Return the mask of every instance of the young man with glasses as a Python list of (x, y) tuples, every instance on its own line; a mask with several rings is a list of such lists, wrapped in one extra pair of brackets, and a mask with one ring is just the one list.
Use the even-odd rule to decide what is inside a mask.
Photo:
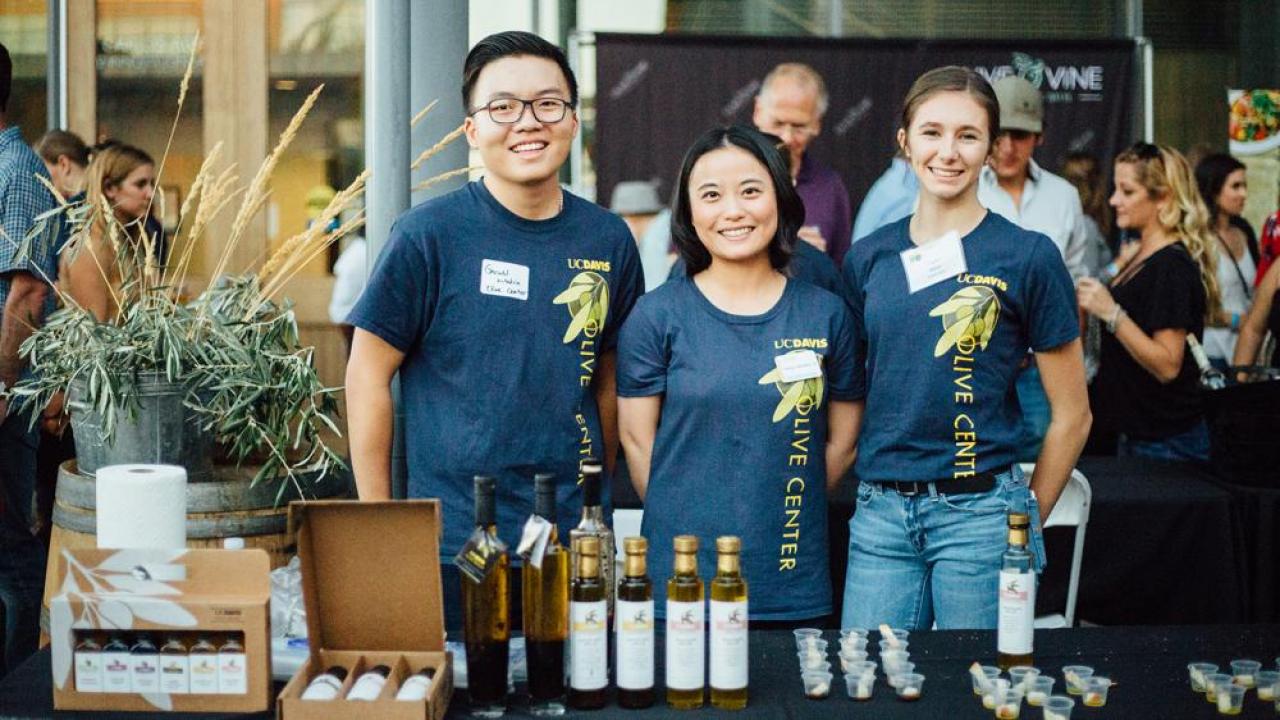
[[(346, 378), (352, 460), (360, 498), (373, 501), (390, 497), (392, 424), (391, 379), (399, 371), (405, 426), (409, 497), (440, 497), (445, 521), (441, 552), (450, 558), (463, 544), (471, 528), (473, 475), (484, 472), (497, 477), (497, 523), (504, 542), (514, 549), (533, 503), (533, 473), (556, 473), (561, 529), (573, 526), (580, 506), (578, 459), (587, 456), (603, 457), (611, 466), (617, 443), (614, 359), (617, 332), (644, 286), (636, 245), (622, 219), (561, 189), (557, 177), (578, 127), (576, 81), (561, 50), (536, 35), (507, 31), (481, 40), (469, 53), (462, 72), (466, 139), (484, 163), (483, 178), (412, 209), (397, 220), (363, 295), (347, 319), (356, 329)], [(446, 584), (458, 582), (455, 568), (445, 572)], [(458, 609), (451, 594), (445, 607)]]
[[(1032, 158), (1033, 150), (1043, 142), (1043, 100), (1038, 89), (1022, 76), (1010, 75), (993, 83), (1000, 109), (1000, 131), (996, 138), (989, 165), (982, 170), (979, 179), (978, 199), (982, 205), (1020, 227), (1046, 234), (1058, 248), (1073, 279), (1085, 276), (1085, 252), (1088, 239), (1079, 192), (1068, 181), (1040, 167)], [(1019, 461), (1035, 461), (1050, 421), (1049, 406), (1038, 369), (1029, 353), (1027, 364), (1018, 375), (1016, 389), (1022, 411), (1024, 440)]]

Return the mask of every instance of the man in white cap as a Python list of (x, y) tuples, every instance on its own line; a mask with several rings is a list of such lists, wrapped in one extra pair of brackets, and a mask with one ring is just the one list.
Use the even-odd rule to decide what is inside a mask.
[[(1079, 192), (1066, 180), (1040, 167), (1032, 158), (1033, 150), (1043, 142), (1043, 100), (1038, 89), (1022, 76), (1010, 75), (997, 80), (993, 85), (1000, 107), (1000, 128), (989, 164), (980, 174), (978, 198), (984, 206), (1023, 228), (1043, 233), (1056, 244), (1073, 279), (1087, 274), (1084, 260), (1087, 238)], [(1035, 461), (1050, 420), (1050, 411), (1039, 373), (1032, 358), (1017, 378), (1016, 387), (1023, 418), (1023, 455), (1020, 460)]]

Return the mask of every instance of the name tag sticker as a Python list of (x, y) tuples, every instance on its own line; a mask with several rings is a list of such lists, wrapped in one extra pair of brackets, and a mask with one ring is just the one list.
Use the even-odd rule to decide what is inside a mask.
[(482, 263), (480, 283), (480, 293), (485, 294), (527, 301), (529, 284), (529, 268), (522, 265), (500, 261), (484, 259)]
[(810, 350), (804, 350), (799, 352), (789, 353), (775, 356), (775, 364), (783, 382), (797, 382), (802, 380), (821, 377), (822, 371), (817, 354)]
[(913, 294), (944, 280), (951, 278), (966, 272), (967, 266), (960, 234), (953, 230), (930, 242), (905, 250), (900, 254), (909, 285), (909, 292)]

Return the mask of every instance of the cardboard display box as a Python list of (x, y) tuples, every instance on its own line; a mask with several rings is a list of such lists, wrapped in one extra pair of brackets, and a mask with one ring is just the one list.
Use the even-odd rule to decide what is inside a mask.
[[(333, 501), (293, 502), (290, 507), (290, 530), (296, 532), (311, 655), (277, 698), (277, 716), (283, 720), (303, 718), (325, 720), (443, 720), (452, 691), (452, 657), (446, 651), (439, 551), (441, 524), (439, 505), (434, 499), (385, 502)], [(342, 699), (363, 670), (382, 663), (393, 669), (377, 701), (357, 702)], [(336, 664), (349, 671), (338, 699), (326, 701), (301, 700), (301, 695), (313, 678)], [(428, 697), (423, 701), (397, 701), (393, 698), (403, 681), (426, 666), (436, 670)]]
[[(61, 710), (256, 712), (269, 709), (271, 700), (269, 621), (269, 558), (263, 550), (149, 550), (63, 549), (57, 565), (60, 592), (51, 600), (50, 625), (55, 708)], [(84, 636), (136, 638), (145, 632), (159, 648), (168, 634), (190, 639), (200, 636), (238, 640), (244, 648), (244, 665), (237, 669), (233, 659), (229, 676), (236, 678), (236, 686), (198, 694), (161, 692), (108, 692), (78, 678), (86, 674), (75, 663), (75, 643)], [(146, 671), (158, 688), (161, 677), (157, 666)], [(209, 671), (207, 661), (205, 672), (221, 673), (220, 666)]]

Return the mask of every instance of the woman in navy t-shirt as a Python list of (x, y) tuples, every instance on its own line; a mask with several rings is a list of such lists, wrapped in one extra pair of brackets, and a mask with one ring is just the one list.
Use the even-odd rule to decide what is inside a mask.
[(805, 213), (781, 154), (753, 129), (737, 126), (711, 130), (700, 137), (686, 154), (673, 203), (672, 237), (689, 272), (642, 296), (621, 332), (618, 360), (619, 428), (634, 485), (646, 503), (642, 531), (650, 543), (649, 567), (662, 614), (665, 580), (672, 572), (672, 537), (685, 533), (699, 536), (699, 570), (706, 579), (715, 573), (714, 540), (721, 534), (742, 538), (742, 570), (750, 589), (750, 619), (792, 622), (820, 618), (833, 612), (828, 559), (826, 492), (848, 468), (854, 451), (855, 407), (852, 325), (843, 299), (786, 274)]
[[(856, 242), (842, 266), (850, 291), (858, 349), (855, 387), (866, 395), (856, 468), (860, 483), (851, 534), (842, 619), (844, 626), (874, 626), (880, 623), (913, 628), (993, 628), (997, 622), (999, 572), (1010, 510), (1032, 514), (1034, 551), (1043, 559), (1037, 498), (1046, 515), (1058, 498), (1084, 443), (1090, 422), (1073, 286), (1059, 252), (1047, 236), (1020, 228), (978, 204), (977, 182), (999, 128), (999, 106), (989, 83), (968, 68), (950, 67), (929, 71), (916, 80), (905, 100), (898, 142), (920, 183), (917, 213)], [(1016, 464), (1021, 419), (1013, 383), (1029, 347), (1035, 353), (1053, 416), (1029, 485)]]

